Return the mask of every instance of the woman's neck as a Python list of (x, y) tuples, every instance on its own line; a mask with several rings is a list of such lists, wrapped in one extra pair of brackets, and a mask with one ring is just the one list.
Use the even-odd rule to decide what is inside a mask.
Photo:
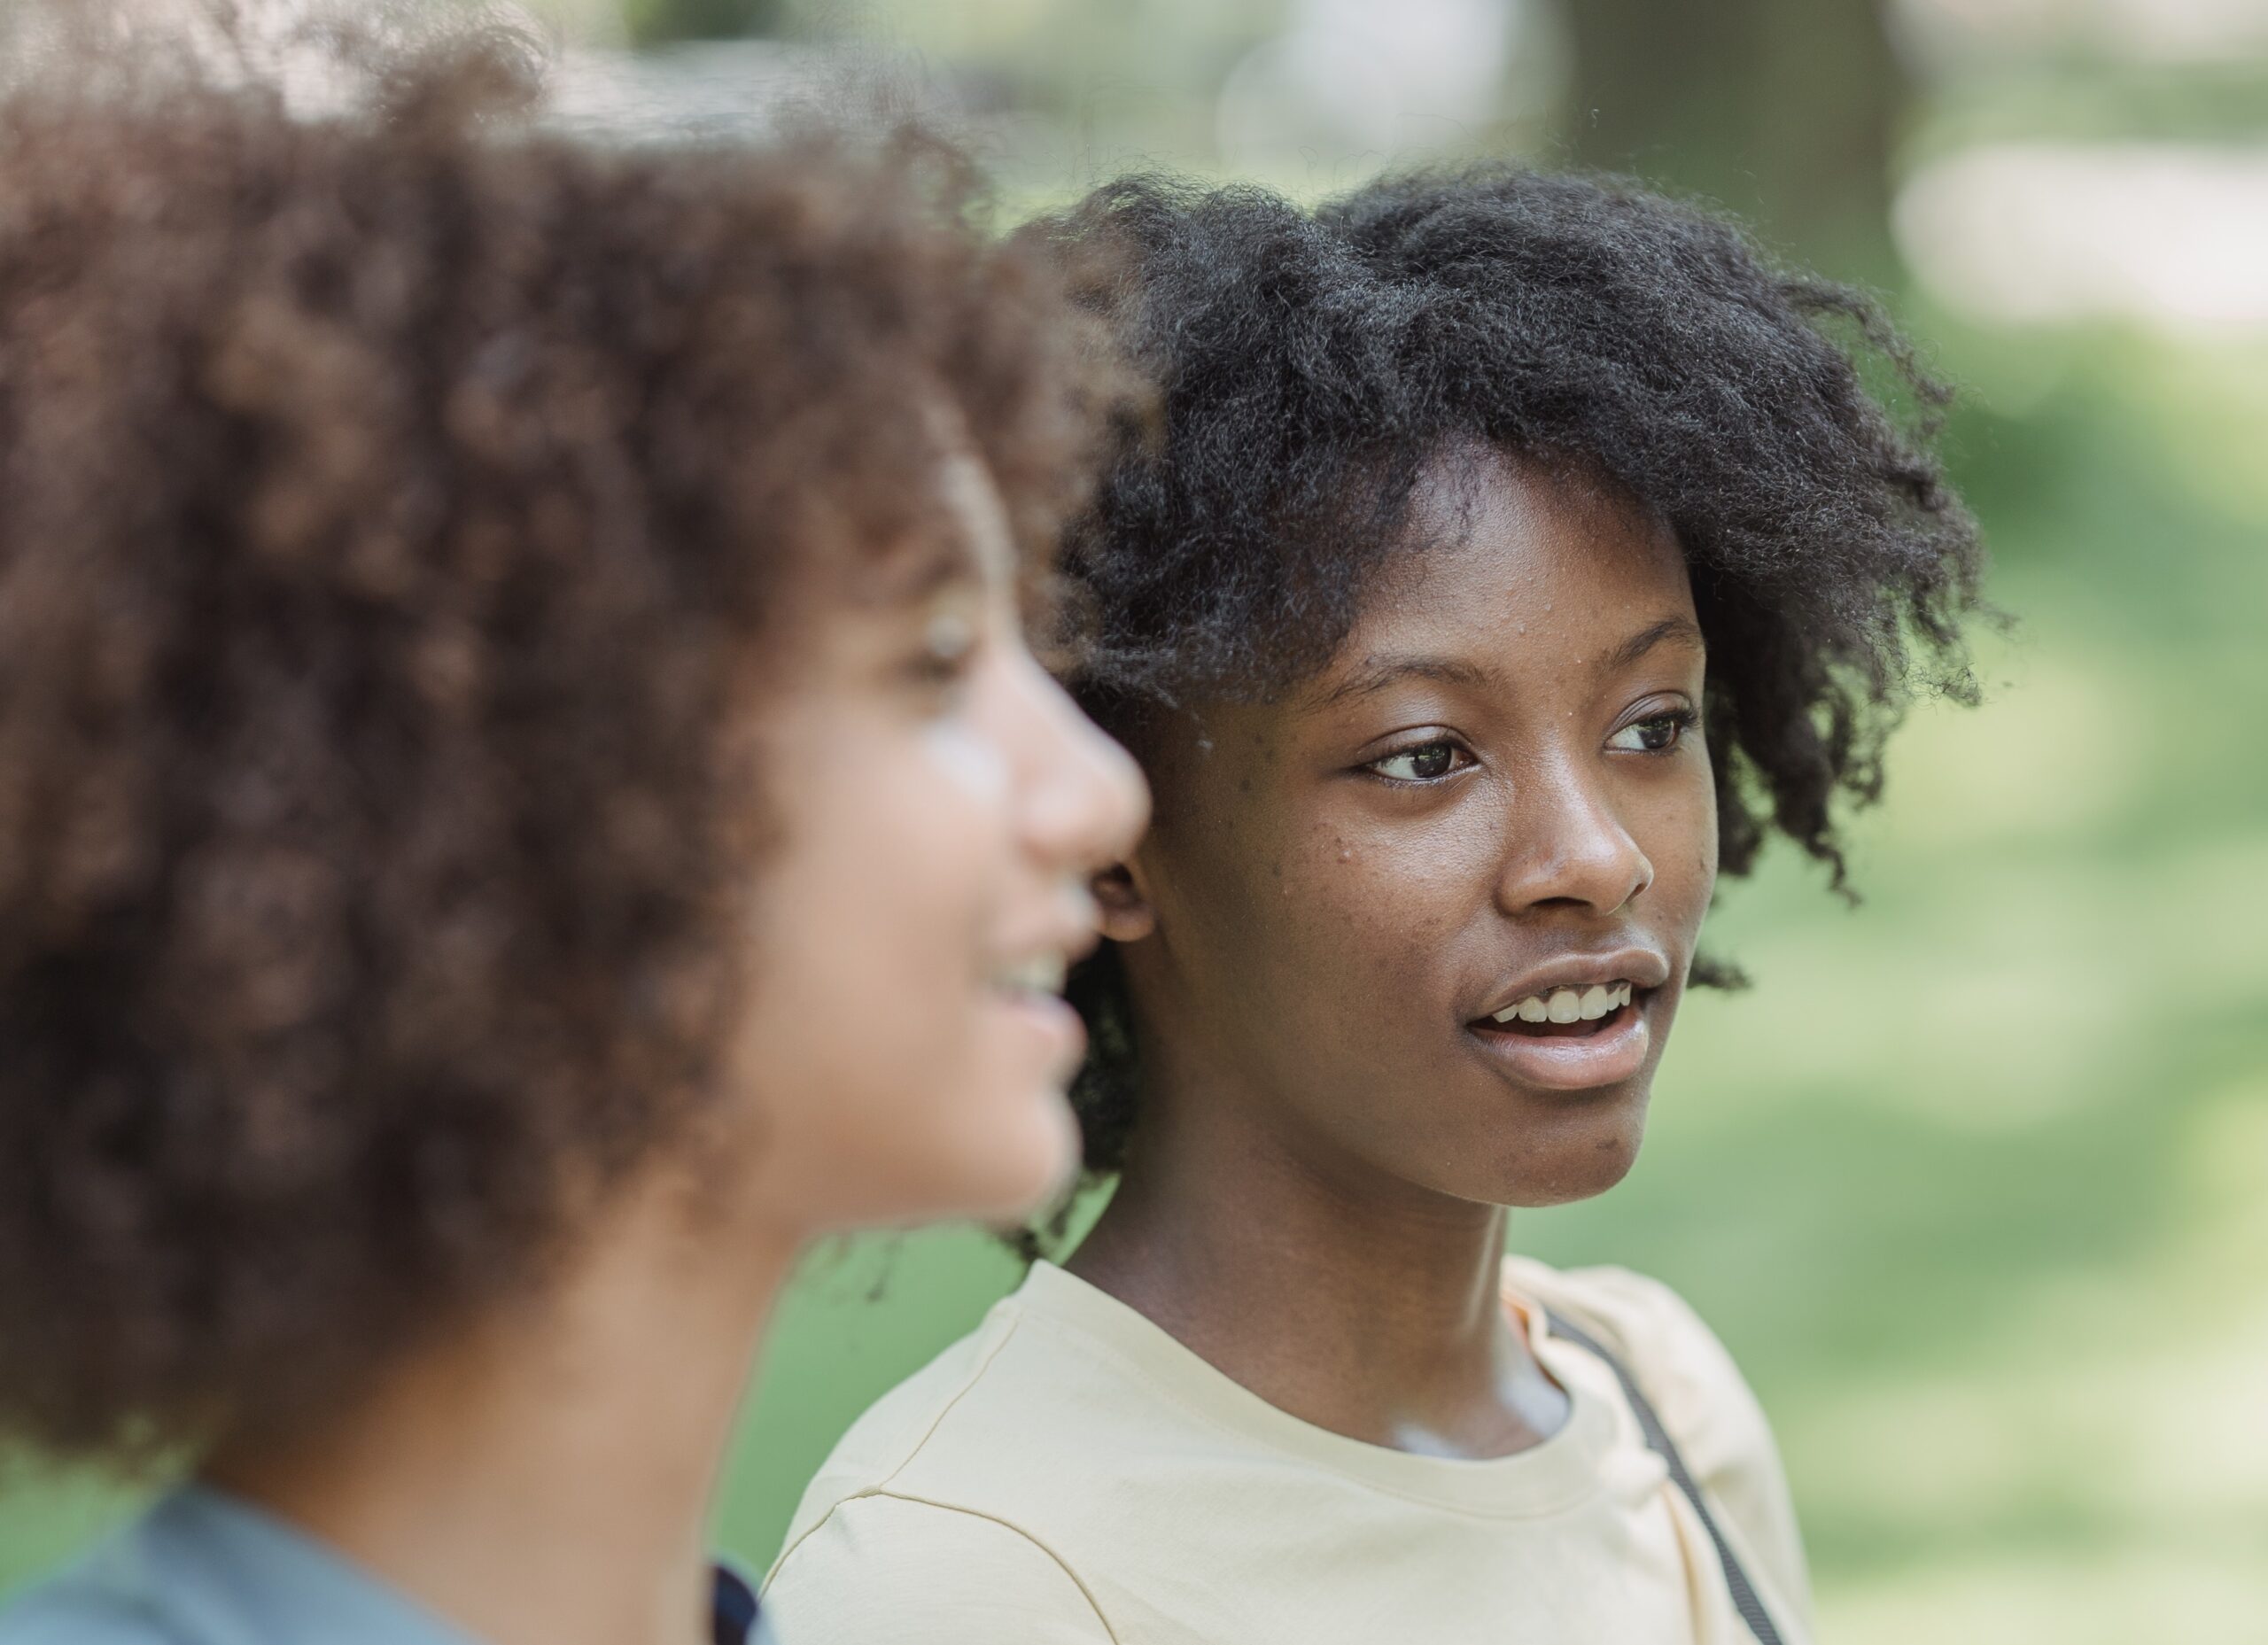
[(1408, 1450), (1469, 1457), (1504, 1455), (1545, 1439), (1565, 1420), (1565, 1401), (1508, 1322), (1500, 1295), (1505, 1211), (1425, 1191), (1381, 1175), (1311, 1139), (1288, 1137), (1245, 1118), (1254, 1108), (1233, 1101), (1149, 1101), (1115, 1198), (1068, 1264), (1070, 1270), (1139, 1311), (1233, 1379), (1290, 1414), (1349, 1437)]
[(349, 1417), (290, 1446), (226, 1447), (208, 1463), (206, 1478), (299, 1525), (457, 1627), (493, 1645), (689, 1645), (709, 1639), (708, 1516), (719, 1470), (761, 1328), (795, 1259), (796, 1240), (782, 1232), (697, 1222), (674, 1187), (640, 1193), (586, 1243), (586, 1255), (535, 1306), (497, 1318), (403, 1367)]

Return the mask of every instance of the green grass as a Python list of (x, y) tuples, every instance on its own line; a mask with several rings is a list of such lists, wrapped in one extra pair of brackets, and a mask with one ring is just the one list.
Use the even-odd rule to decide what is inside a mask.
[[(2268, 762), (2261, 749), (2268, 627), (2268, 357), (2102, 338), (2029, 344), (1957, 340), (1944, 362), (1978, 391), (1951, 440), (1998, 555), (1994, 592), (2023, 626), (1987, 649), (1984, 709), (1921, 708), (1894, 757), (1890, 799), (1857, 827), (1860, 909), (1846, 910), (1785, 853), (1721, 899), (1713, 940), (1756, 976), (1750, 993), (1696, 999), (1668, 1056), (1646, 1153), (1631, 1182), (1598, 1202), (1518, 1219), (1515, 1243), (1552, 1261), (1627, 1262), (1677, 1284), (1734, 1346), (1777, 1422), (1813, 1553), (1827, 1636), (1849, 1645), (1928, 1638), (2115, 1645), (2148, 1637), (2268, 1641)], [(786, 1303), (721, 1505), (721, 1540), (752, 1564), (767, 1558), (803, 1481), (858, 1408), (967, 1326), (1014, 1273), (980, 1235), (959, 1231), (864, 1244), (819, 1259)], [(50, 1480), (0, 1496), (0, 1585), (50, 1563), (120, 1508), (115, 1495)]]

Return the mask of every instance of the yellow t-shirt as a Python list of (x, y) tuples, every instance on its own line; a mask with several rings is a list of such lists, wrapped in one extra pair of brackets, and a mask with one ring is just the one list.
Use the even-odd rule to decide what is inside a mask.
[(1056, 1267), (1043, 1264), (975, 1331), (874, 1405), (845, 1436), (805, 1494), (765, 1587), (765, 1611), (781, 1645), (1746, 1645), (1713, 1542), (1642, 1434), (1610, 1369), (1587, 1350), (1552, 1336), (1543, 1309), (1555, 1309), (1621, 1354), (1679, 1446), (1788, 1645), (1809, 1639), (1807, 1578), (1783, 1475), (1763, 1413), (1717, 1339), (1666, 1287), (1618, 1269), (1560, 1271), (1516, 1258), (1505, 1265), (1506, 1300), (1543, 1364), (1571, 1396), (1567, 1424), (1543, 1443), (1506, 1458), (1464, 1461), (1409, 1454), (1351, 1439), (1296, 1419), (1244, 1389), (1130, 1307)]

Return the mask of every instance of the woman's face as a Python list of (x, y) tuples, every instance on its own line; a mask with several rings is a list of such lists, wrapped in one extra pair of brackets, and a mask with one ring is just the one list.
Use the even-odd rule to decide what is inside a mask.
[(1418, 519), (1429, 545), (1401, 561), (1324, 673), (1277, 705), (1214, 705), (1159, 729), (1151, 750), (1158, 820), (1113, 899), (1112, 934), (1135, 936), (1124, 954), (1154, 1091), (1166, 1105), (1240, 1104), (1233, 1119), (1341, 1180), (1388, 1179), (1471, 1201), (1534, 1207), (1596, 1194), (1625, 1175), (1640, 1143), (1651, 1078), (1677, 1007), (1713, 884), (1718, 847), (1710, 760), (1698, 729), (1705, 656), (1682, 555), (1671, 533), (1634, 507), (1495, 454), (1472, 453), (1434, 465), (1419, 489)]
[(964, 456), (945, 465), (944, 506), (974, 569), (922, 600), (824, 613), (811, 623), (788, 697), (768, 716), (762, 744), (765, 788), (783, 840), (762, 869), (751, 1010), (740, 1062), (754, 1094), (752, 1149), (763, 1214), (799, 1230), (957, 1215), (1003, 1219), (1026, 1212), (1065, 1183), (1076, 1160), (1076, 1129), (1061, 1091), (1084, 1048), (1076, 1017), (1059, 997), (1064, 964), (1091, 944), (1095, 912), (1084, 882), (1096, 868), (1131, 849), (1147, 811), (1146, 788), (1129, 757), (1084, 718), (1027, 652), (1017, 624), (1009, 541), (998, 496), (980, 463)]

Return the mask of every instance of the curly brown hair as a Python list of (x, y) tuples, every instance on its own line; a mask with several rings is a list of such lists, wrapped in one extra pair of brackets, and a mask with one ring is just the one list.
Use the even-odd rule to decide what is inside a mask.
[(0, 1426), (53, 1454), (129, 1462), (316, 1416), (437, 1330), (540, 1277), (586, 1204), (686, 1128), (744, 990), (740, 919), (764, 843), (761, 772), (731, 753), (824, 601), (887, 598), (942, 555), (933, 490), (941, 407), (967, 426), (1032, 564), (1044, 563), (1116, 385), (1043, 260), (978, 232), (965, 172), (935, 143), (821, 138), (613, 149), (546, 131), (518, 106), (527, 74), (510, 44), (466, 43), (415, 61), (362, 66), (346, 111), (307, 118), (260, 84), (177, 73), (99, 91), (45, 78), (0, 100)]

